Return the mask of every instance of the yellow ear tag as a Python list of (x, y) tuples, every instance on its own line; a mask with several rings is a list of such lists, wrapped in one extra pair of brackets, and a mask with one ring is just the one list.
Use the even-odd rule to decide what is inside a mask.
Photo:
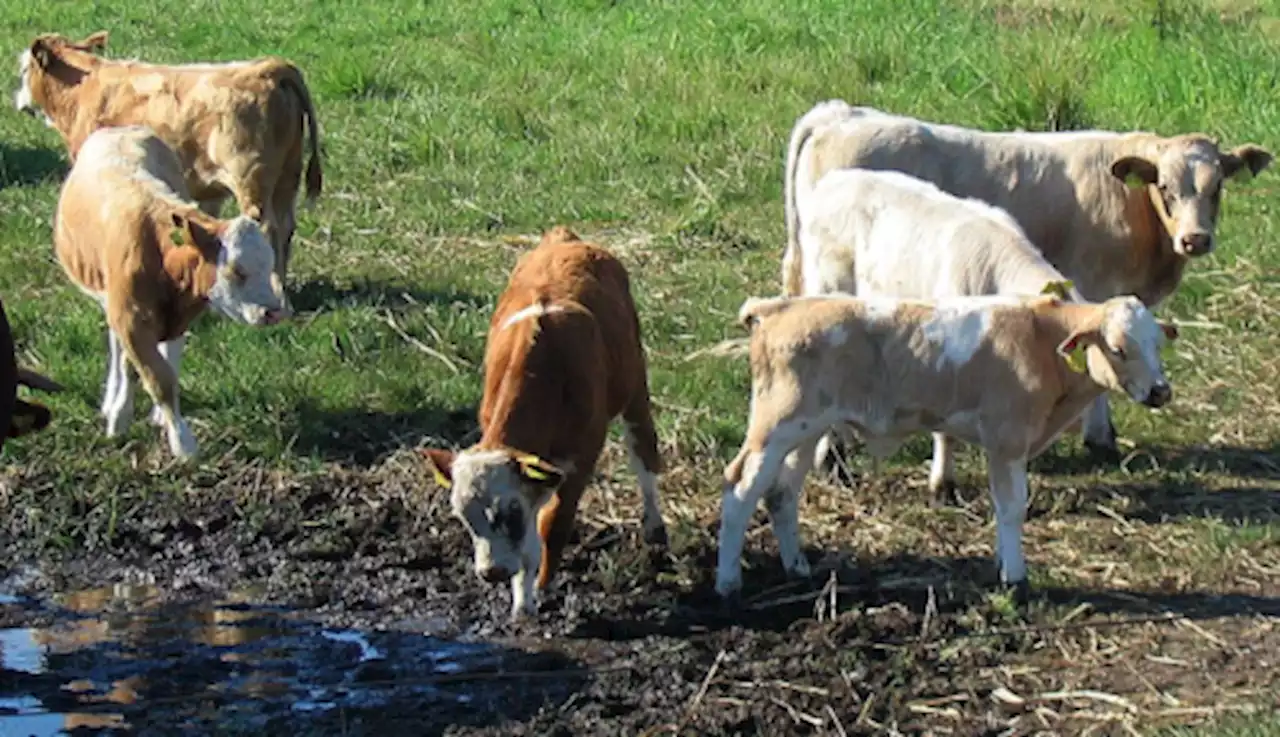
[(451, 489), (451, 482), (440, 470), (434, 463), (430, 463), (435, 482), (441, 487), (445, 489)]
[(1047, 283), (1041, 290), (1040, 294), (1054, 295), (1064, 300), (1069, 299), (1069, 290), (1073, 288), (1074, 284), (1072, 280), (1064, 280), (1060, 281), (1052, 281)]
[(537, 456), (531, 455), (528, 455), (517, 458), (524, 476), (535, 481), (547, 481), (551, 476), (537, 466), (542, 462)]
[(184, 245), (185, 239), (181, 230), (175, 227), (170, 233), (170, 238), (173, 244), (180, 246)]
[(1148, 183), (1143, 179), (1134, 173), (1130, 173), (1124, 178), (1124, 182), (1130, 189), (1139, 189), (1145, 187)]
[(1085, 373), (1087, 370), (1087, 361), (1084, 346), (1077, 346), (1065, 355), (1064, 359), (1069, 369), (1077, 373)]

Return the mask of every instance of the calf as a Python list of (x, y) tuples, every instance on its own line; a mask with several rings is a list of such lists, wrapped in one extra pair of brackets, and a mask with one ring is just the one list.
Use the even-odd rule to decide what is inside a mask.
[(310, 138), (306, 177), (307, 202), (312, 203), (322, 191), (322, 170), (317, 119), (307, 85), (297, 66), (275, 57), (230, 63), (169, 66), (103, 59), (93, 52), (106, 46), (107, 32), (100, 31), (77, 43), (57, 34), (39, 35), (19, 57), (20, 86), (14, 97), (18, 109), (39, 114), (62, 135), (73, 163), (92, 132), (106, 126), (147, 125), (177, 153), (188, 189), (206, 212), (215, 216), (228, 196), (234, 197), (241, 213), (264, 225), (274, 249), (276, 273), (285, 281), (295, 223), (295, 201), (303, 171), (304, 121)]
[[(1270, 166), (1272, 153), (1251, 143), (1223, 151), (1215, 140), (1199, 133), (1168, 137), (1146, 132), (990, 132), (930, 122), (831, 99), (815, 106), (795, 123), (787, 152), (784, 199), (788, 240), (783, 263), (784, 295), (800, 294), (799, 206), (827, 171), (850, 167), (897, 170), (932, 182), (954, 196), (976, 198), (1008, 211), (1049, 262), (1074, 282), (1083, 298), (1098, 302), (1117, 295), (1134, 294), (1152, 309), (1175, 290), (1189, 261), (1213, 251), (1223, 185), (1228, 178), (1249, 178)], [(1104, 395), (1085, 414), (1085, 445), (1101, 456), (1117, 457), (1115, 434)]]
[(38, 431), (46, 427), (51, 420), (51, 413), (45, 406), (20, 399), (17, 394), (17, 386), (24, 386), (49, 392), (60, 391), (61, 386), (40, 374), (17, 366), (11, 331), (2, 303), (0, 303), (0, 449), (8, 438), (15, 438)]
[(424, 450), (440, 484), (451, 491), (452, 509), (472, 534), (476, 572), (486, 582), (512, 581), (512, 618), (536, 612), (535, 588), (544, 589), (557, 569), (572, 530), (578, 505), (604, 444), (609, 421), (621, 414), (630, 456), (643, 496), (643, 525), (646, 541), (665, 546), (667, 536), (658, 503), (657, 478), (661, 465), (651, 413), (645, 358), (627, 271), (607, 250), (584, 242), (562, 225), (545, 233), (538, 247), (521, 257), (491, 319), (484, 363), (485, 384), (479, 419), (483, 437), (475, 445), (457, 453), (436, 449)]
[[(1065, 277), (1045, 259), (1006, 212), (976, 200), (953, 197), (929, 182), (899, 172), (841, 168), (824, 175), (810, 196), (799, 202), (799, 258), (802, 276), (799, 292), (807, 296), (839, 291), (862, 296), (878, 295), (927, 300), (959, 296), (992, 294), (1035, 295), (1047, 289), (1062, 289), (1061, 297), (1082, 301)], [(951, 497), (954, 487), (953, 447), (946, 435), (936, 431), (929, 486), (938, 504)], [(817, 461), (821, 466), (830, 449), (830, 435), (819, 441)]]
[(62, 188), (54, 222), (55, 251), (65, 272), (76, 285), (102, 304), (108, 327), (109, 352), (106, 387), (102, 408), (109, 438), (124, 432), (132, 420), (134, 391), (128, 368), (134, 367), (155, 404), (151, 420), (165, 429), (171, 451), (182, 459), (197, 454), (197, 442), (179, 412), (178, 373), (188, 325), (209, 305), (238, 322), (259, 326), (273, 324), (288, 316), (280, 280), (273, 271), (274, 251), (258, 225), (245, 215), (226, 221), (206, 214), (190, 201), (179, 161), (171, 149), (148, 127), (101, 128), (88, 137)]
[(981, 446), (986, 454), (997, 529), (996, 553), (1003, 582), (1022, 585), (1026, 575), (1020, 536), (1027, 505), (1027, 461), (1040, 453), (1086, 404), (1107, 390), (1120, 390), (1147, 406), (1160, 407), (1172, 397), (1159, 356), (1162, 340), (1175, 334), (1161, 327), (1135, 296), (1116, 297), (1100, 304), (1067, 304), (1057, 298), (963, 297), (929, 302), (884, 298), (826, 297), (747, 299), (738, 316), (751, 329), (750, 356), (753, 389), (747, 434), (740, 452), (726, 468), (716, 589), (724, 597), (741, 587), (740, 560), (748, 519), (764, 496), (785, 570), (792, 575), (809, 575), (809, 566), (799, 546), (798, 499), (818, 438), (835, 423), (853, 423), (866, 439), (866, 447), (876, 458), (890, 455), (912, 432), (941, 431)]

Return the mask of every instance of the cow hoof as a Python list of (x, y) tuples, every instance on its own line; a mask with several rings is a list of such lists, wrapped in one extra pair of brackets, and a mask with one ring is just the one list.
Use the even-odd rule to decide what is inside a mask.
[(727, 593), (720, 593), (719, 606), (719, 613), (723, 616), (732, 616), (741, 610), (742, 604), (742, 598), (740, 589), (735, 589)]
[(645, 530), (643, 537), (646, 544), (660, 548), (667, 548), (669, 545), (668, 533), (664, 525), (660, 525), (653, 528)]
[(931, 489), (932, 496), (931, 501), (931, 507), (936, 508), (946, 508), (956, 506), (958, 502), (956, 483), (952, 480), (945, 480), (939, 484), (936, 488)]
[(1096, 463), (1102, 465), (1115, 466), (1120, 464), (1122, 457), (1117, 446), (1113, 443), (1097, 443), (1086, 440), (1084, 444), (1087, 451), (1091, 459)]
[(784, 572), (789, 580), (805, 580), (811, 578), (812, 574), (810, 564), (805, 556), (802, 553), (799, 558), (790, 565), (784, 565)]
[(1007, 595), (1008, 597), (1017, 608), (1022, 609), (1028, 605), (1031, 599), (1031, 587), (1028, 579), (1024, 579), (1014, 583), (1002, 583), (1000, 586), (1000, 593)]

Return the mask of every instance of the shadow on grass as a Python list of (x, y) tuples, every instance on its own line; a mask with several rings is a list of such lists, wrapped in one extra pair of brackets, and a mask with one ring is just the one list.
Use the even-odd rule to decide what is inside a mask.
[[(829, 605), (834, 590), (837, 613), (893, 606), (915, 622), (900, 633), (878, 632), (886, 644), (911, 641), (919, 636), (921, 617), (932, 601), (939, 618), (954, 621), (956, 616), (977, 609), (991, 611), (990, 596), (1000, 591), (992, 560), (984, 557), (926, 558), (906, 554), (871, 560), (843, 560), (835, 567), (817, 571), (811, 579), (788, 581), (783, 574), (775, 552), (747, 550), (743, 556), (745, 585), (739, 600), (725, 604), (715, 593), (711, 579), (714, 569), (690, 591), (677, 594), (662, 616), (654, 617), (655, 601), (639, 595), (618, 610), (584, 618), (571, 637), (628, 640), (657, 636), (687, 637), (734, 628), (778, 633), (788, 631), (799, 622), (815, 620), (817, 610)], [(1280, 597), (1211, 593), (1169, 593), (1126, 589), (1104, 590), (1050, 586), (1033, 588), (1024, 610), (1026, 622), (1010, 622), (1010, 627), (1036, 627), (1037, 612), (1047, 605), (1072, 607), (1088, 603), (1093, 613), (1137, 618), (1168, 616), (1207, 619), (1229, 616), (1280, 616)], [(805, 551), (811, 561), (820, 561), (823, 551), (807, 547)], [(964, 627), (952, 623), (953, 634), (965, 635)], [(1053, 618), (1038, 623), (1046, 628), (1056, 626)], [(834, 569), (836, 583), (833, 590), (828, 583)]]
[(377, 307), (400, 307), (406, 304), (462, 305), (480, 310), (490, 305), (492, 300), (485, 296), (449, 289), (440, 290), (407, 288), (376, 280), (358, 278), (344, 284), (338, 284), (324, 276), (292, 287), (290, 297), (293, 308), (300, 313), (338, 309), (357, 305)]
[(52, 178), (62, 178), (69, 169), (65, 158), (60, 152), (45, 148), (17, 148), (0, 142), (0, 189), (16, 186), (31, 186), (41, 184)]
[(442, 439), (452, 446), (468, 444), (478, 438), (478, 422), (474, 408), (455, 409), (427, 406), (417, 410), (389, 413), (356, 408), (333, 410), (319, 407), (308, 401), (294, 408), (299, 433), (294, 448), (301, 455), (313, 455), (324, 460), (365, 468), (375, 465), (387, 454), (406, 447), (415, 447), (427, 436)]

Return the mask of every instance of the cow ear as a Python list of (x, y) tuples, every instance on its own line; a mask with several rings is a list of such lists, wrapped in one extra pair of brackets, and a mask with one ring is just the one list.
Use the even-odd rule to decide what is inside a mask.
[(1158, 177), (1158, 170), (1155, 164), (1144, 158), (1136, 156), (1127, 156), (1118, 159), (1111, 165), (1111, 174), (1131, 188), (1139, 188), (1157, 183)]
[(39, 38), (34, 41), (30, 47), (29, 52), (36, 65), (43, 69), (47, 69), (53, 64), (53, 52), (48, 42), (44, 38)]
[(513, 461), (516, 465), (517, 471), (524, 480), (536, 486), (547, 488), (555, 488), (564, 480), (565, 474), (562, 469), (536, 456), (530, 454), (513, 457)]
[(38, 431), (46, 427), (51, 422), (51, 413), (49, 409), (39, 404), (18, 400), (14, 406), (8, 433), (8, 437), (15, 438)]
[(1065, 361), (1069, 369), (1077, 373), (1085, 373), (1087, 369), (1087, 362), (1086, 351), (1087, 345), (1095, 340), (1096, 333), (1092, 331), (1084, 332), (1079, 331), (1072, 334), (1058, 346), (1057, 352)]
[(1247, 181), (1260, 173), (1269, 166), (1273, 158), (1269, 151), (1259, 146), (1252, 144), (1246, 144), (1220, 155), (1220, 162), (1225, 177)]
[(1168, 341), (1172, 341), (1177, 339), (1179, 334), (1178, 328), (1172, 323), (1161, 321), (1156, 321)]
[(437, 484), (444, 489), (448, 490), (452, 488), (452, 466), (455, 456), (454, 452), (440, 449), (428, 448), (420, 451), (430, 466), (434, 478)]
[(90, 35), (76, 45), (79, 48), (86, 51), (102, 50), (106, 47), (109, 33), (105, 30), (100, 30)]

